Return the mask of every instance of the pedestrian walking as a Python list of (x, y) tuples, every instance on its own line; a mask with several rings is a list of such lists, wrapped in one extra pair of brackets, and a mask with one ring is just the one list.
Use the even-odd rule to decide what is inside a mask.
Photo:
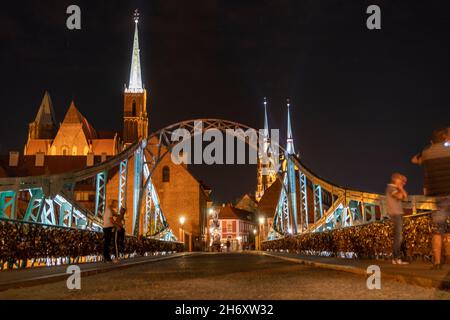
[(402, 201), (407, 199), (408, 195), (404, 188), (407, 182), (407, 178), (399, 173), (394, 173), (391, 177), (391, 182), (387, 185), (386, 190), (386, 207), (387, 213), (393, 222), (393, 255), (392, 264), (408, 264), (408, 262), (403, 261), (401, 258), (401, 246), (402, 242), (403, 220), (403, 208)]
[(111, 262), (110, 247), (113, 234), (114, 224), (113, 218), (114, 212), (117, 212), (118, 203), (117, 200), (111, 200), (109, 204), (105, 209), (103, 216), (103, 227), (104, 241), (104, 245), (103, 252), (104, 262)]
[(448, 219), (450, 215), (450, 196), (445, 197), (441, 197), (437, 199), (437, 210), (433, 211), (432, 214), (433, 234), (432, 238), (433, 262), (433, 269), (438, 270), (442, 267), (441, 261), (442, 253), (442, 247), (444, 243), (446, 259), (450, 259), (450, 235), (448, 232)]
[(126, 208), (122, 207), (119, 213), (120, 214), (116, 214), (113, 216), (114, 232), (114, 240), (115, 254), (115, 258), (114, 263), (118, 263), (120, 259), (121, 254), (124, 252), (125, 230), (125, 218)]
[(227, 252), (231, 251), (230, 250), (231, 243), (230, 240), (227, 240), (226, 244)]

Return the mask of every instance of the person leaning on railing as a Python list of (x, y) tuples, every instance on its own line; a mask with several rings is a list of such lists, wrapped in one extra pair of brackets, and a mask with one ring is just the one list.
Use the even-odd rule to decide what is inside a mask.
[(408, 264), (408, 262), (402, 261), (401, 256), (402, 233), (403, 229), (403, 210), (402, 201), (407, 200), (408, 195), (404, 188), (407, 181), (406, 177), (399, 173), (394, 173), (391, 177), (391, 182), (387, 185), (386, 190), (386, 207), (388, 215), (393, 221), (394, 236), (393, 243), (393, 255), (392, 264)]
[(441, 269), (441, 264), (442, 248), (443, 242), (444, 244), (445, 252), (447, 263), (449, 263), (450, 257), (450, 234), (448, 228), (448, 221), (450, 214), (450, 195), (445, 197), (441, 197), (437, 199), (437, 210), (432, 212), (433, 234), (432, 240), (433, 260), (433, 269), (437, 270)]

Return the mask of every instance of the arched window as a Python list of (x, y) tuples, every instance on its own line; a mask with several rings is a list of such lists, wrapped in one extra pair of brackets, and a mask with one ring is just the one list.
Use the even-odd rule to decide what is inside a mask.
[(162, 181), (165, 182), (170, 182), (170, 170), (168, 166), (164, 166), (162, 170)]
[(77, 155), (77, 146), (74, 145), (72, 148), (72, 155), (75, 156)]
[(134, 100), (132, 104), (132, 116), (135, 117), (136, 115), (136, 101)]
[(89, 146), (86, 145), (84, 148), (83, 154), (86, 155), (88, 155), (89, 151)]
[(67, 146), (63, 146), (61, 149), (61, 152), (63, 156), (64, 156), (68, 155), (68, 151), (69, 151)]
[(56, 155), (57, 150), (56, 152), (56, 146), (53, 145), (51, 148), (51, 155)]

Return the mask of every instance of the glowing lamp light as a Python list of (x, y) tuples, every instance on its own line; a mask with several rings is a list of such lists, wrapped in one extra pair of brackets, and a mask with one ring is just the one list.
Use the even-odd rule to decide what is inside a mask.
[(450, 145), (450, 141), (446, 141), (444, 144), (445, 147), (449, 147)]
[(265, 220), (264, 217), (260, 217), (259, 219), (259, 223), (260, 225), (264, 224)]
[(253, 231), (253, 232), (256, 236), (257, 231), (255, 228)]
[(184, 225), (184, 224), (186, 220), (184, 216), (181, 216), (179, 219), (180, 224), (183, 225)]

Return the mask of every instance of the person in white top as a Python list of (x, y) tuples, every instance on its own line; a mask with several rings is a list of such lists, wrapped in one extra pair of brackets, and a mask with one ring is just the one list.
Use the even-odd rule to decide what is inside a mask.
[(103, 223), (104, 243), (103, 254), (105, 262), (111, 262), (110, 246), (112, 238), (114, 225), (113, 220), (113, 214), (117, 214), (118, 208), (118, 200), (111, 200), (109, 204), (105, 209), (103, 216)]

